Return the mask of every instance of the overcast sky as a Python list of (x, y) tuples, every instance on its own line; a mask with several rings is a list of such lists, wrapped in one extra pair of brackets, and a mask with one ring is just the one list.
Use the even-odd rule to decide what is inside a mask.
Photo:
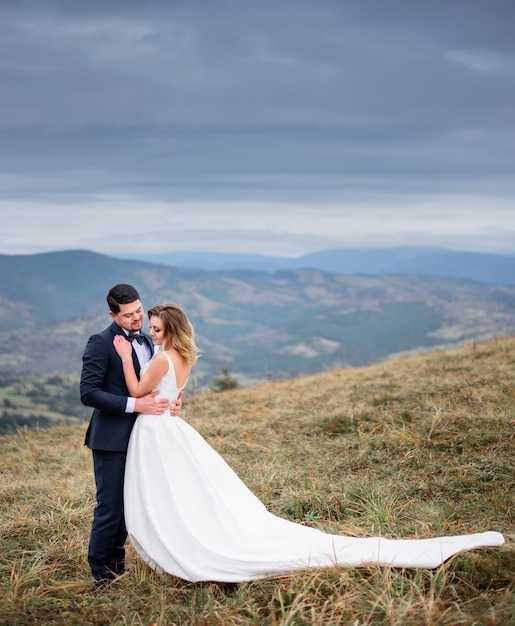
[(0, 253), (19, 254), (79, 248), (110, 254), (185, 250), (247, 252), (292, 256), (326, 248), (407, 245), (435, 245), (459, 249), (515, 254), (515, 2), (511, 0), (374, 0), (0, 0)]

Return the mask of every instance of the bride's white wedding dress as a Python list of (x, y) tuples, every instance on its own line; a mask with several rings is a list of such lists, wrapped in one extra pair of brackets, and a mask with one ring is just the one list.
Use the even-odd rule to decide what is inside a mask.
[[(375, 563), (386, 566), (414, 568), (434, 568), (456, 553), (478, 547), (497, 546), (505, 542), (501, 533), (487, 532), (451, 537), (441, 537), (418, 540), (390, 540), (382, 537), (362, 538), (333, 535), (280, 518), (270, 513), (219, 455), (193, 428), (180, 418), (168, 416), (139, 415), (129, 442), (125, 480), (125, 500), (126, 524), (131, 542), (142, 559), (158, 572), (166, 572), (192, 582), (203, 581), (238, 582), (271, 576), (301, 568), (340, 565), (357, 567)], [(175, 398), (179, 393), (172, 361), (169, 357), (169, 369), (159, 385), (161, 396)]]

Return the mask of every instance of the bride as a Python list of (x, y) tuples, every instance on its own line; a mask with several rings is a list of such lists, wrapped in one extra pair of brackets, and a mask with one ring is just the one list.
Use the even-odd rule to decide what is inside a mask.
[[(339, 565), (357, 567), (372, 564), (411, 568), (435, 568), (456, 553), (474, 548), (501, 545), (505, 540), (500, 532), (487, 532), (456, 536), (414, 540), (392, 540), (382, 537), (360, 538), (329, 534), (273, 515), (244, 484), (222, 458), (192, 427), (179, 417), (140, 414), (131, 435), (127, 457), (124, 495), (126, 524), (130, 540), (140, 557), (155, 571), (168, 573), (192, 582), (203, 581), (236, 582), (268, 577), (303, 568)], [(198, 358), (193, 328), (183, 310), (174, 303), (152, 307), (148, 312), (151, 339), (160, 349), (144, 368), (139, 382), (134, 371), (131, 343), (119, 334), (114, 339), (114, 346), (122, 361), (124, 374), (130, 394), (138, 398), (157, 388), (164, 397), (175, 398), (186, 385), (191, 368)]]

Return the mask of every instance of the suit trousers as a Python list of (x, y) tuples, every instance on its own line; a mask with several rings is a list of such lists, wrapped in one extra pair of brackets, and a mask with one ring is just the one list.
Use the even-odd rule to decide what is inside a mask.
[(123, 572), (125, 568), (125, 544), (127, 537), (127, 532), (125, 524), (123, 495), (126, 452), (120, 452), (92, 450), (96, 490), (97, 503), (95, 508), (88, 552), (88, 561), (95, 581), (103, 581), (112, 579)]

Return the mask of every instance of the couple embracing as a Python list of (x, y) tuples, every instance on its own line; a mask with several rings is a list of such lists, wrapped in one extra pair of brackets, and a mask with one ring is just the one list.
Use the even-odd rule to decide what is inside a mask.
[(84, 350), (80, 389), (82, 403), (94, 409), (84, 442), (92, 451), (97, 497), (88, 552), (88, 560), (96, 588), (100, 590), (125, 572), (125, 541), (129, 538), (139, 556), (154, 570), (171, 574), (189, 581), (239, 582), (272, 576), (299, 569), (339, 565), (357, 567), (375, 563), (388, 567), (435, 568), (454, 554), (469, 549), (501, 545), (505, 541), (501, 533), (491, 531), (473, 534), (415, 540), (389, 539), (382, 537), (359, 538), (325, 533), (272, 515), (201, 435), (179, 416), (183, 391), (197, 356), (193, 327), (182, 309), (175, 304), (158, 305), (148, 309), (149, 335), (143, 332), (144, 310), (137, 290), (132, 285), (118, 284), (106, 295), (112, 324), (100, 333), (91, 336)]

